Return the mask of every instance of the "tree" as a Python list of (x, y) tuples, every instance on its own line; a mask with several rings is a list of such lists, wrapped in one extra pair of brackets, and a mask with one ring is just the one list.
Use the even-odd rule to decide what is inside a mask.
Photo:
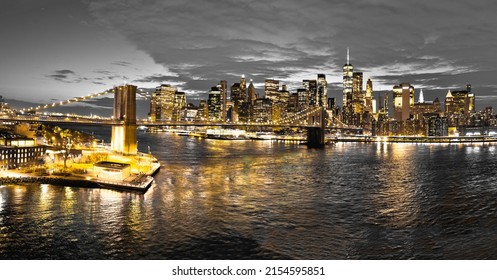
[(29, 124), (25, 123), (21, 123), (14, 126), (14, 133), (25, 136), (29, 138), (35, 138), (35, 131), (31, 130), (31, 126)]
[(73, 144), (71, 140), (71, 131), (67, 129), (63, 130), (61, 130), (59, 134), (61, 139), (60, 144), (61, 144), (63, 160), (64, 160), (64, 169), (68, 168), (67, 167), (67, 159), (69, 158), (71, 150)]

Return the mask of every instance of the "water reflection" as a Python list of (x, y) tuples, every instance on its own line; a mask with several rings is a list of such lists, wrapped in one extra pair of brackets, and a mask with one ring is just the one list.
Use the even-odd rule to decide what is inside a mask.
[[(322, 149), (308, 149), (304, 146), (266, 142), (205, 140), (161, 134), (140, 134), (140, 150), (146, 150), (148, 145), (163, 164), (154, 185), (145, 195), (107, 190), (49, 186), (8, 186), (0, 189), (0, 214), (2, 241), (0, 245), (0, 256), (4, 258), (74, 258), (78, 259), (201, 258), (276, 258), (331, 259), (360, 258), (427, 258), (495, 256), (497, 249), (491, 246), (484, 250), (473, 249), (497, 242), (494, 232), (497, 219), (493, 213), (497, 210), (496, 194), (497, 162), (493, 145), (442, 145), (371, 143), (342, 143)], [(456, 244), (468, 244), (458, 251)]]
[[(7, 195), (7, 193), (6, 186), (2, 185), (0, 185), (0, 213), (2, 213), (4, 209), (4, 204), (6, 204), (7, 199), (3, 197)], [(0, 215), (0, 223), (4, 222), (3, 221), (3, 215)]]
[(422, 191), (417, 174), (419, 174), (418, 166), (416, 165), (415, 154), (417, 150), (423, 148), (412, 144), (397, 143), (395, 144), (384, 144), (388, 149), (388, 163), (383, 165), (379, 172), (380, 182), (379, 189), (376, 190), (374, 200), (377, 206), (377, 221), (389, 227), (400, 228), (412, 225), (417, 218), (420, 206), (417, 197)]

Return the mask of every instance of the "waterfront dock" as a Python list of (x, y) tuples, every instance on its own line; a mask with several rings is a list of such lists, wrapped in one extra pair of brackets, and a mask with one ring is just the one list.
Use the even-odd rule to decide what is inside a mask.
[(52, 175), (46, 176), (36, 176), (29, 174), (13, 171), (8, 171), (0, 177), (0, 185), (29, 183), (46, 184), (74, 187), (87, 188), (91, 188), (110, 189), (120, 191), (129, 191), (145, 193), (153, 184), (154, 180), (153, 175), (157, 173), (160, 168), (160, 164), (158, 162), (153, 164), (149, 172), (142, 174), (133, 174), (124, 180), (120, 181), (112, 180), (103, 180), (98, 178), (88, 177), (85, 178), (76, 176), (56, 176)]
[(143, 174), (133, 174), (124, 180), (116, 182), (117, 181), (108, 181), (100, 179), (91, 179), (89, 180), (95, 182), (100, 185), (104, 188), (119, 190), (126, 190), (133, 191), (146, 192), (151, 186), (154, 180), (153, 175), (157, 173), (160, 168), (160, 163), (156, 162), (152, 164), (152, 165), (149, 171)]

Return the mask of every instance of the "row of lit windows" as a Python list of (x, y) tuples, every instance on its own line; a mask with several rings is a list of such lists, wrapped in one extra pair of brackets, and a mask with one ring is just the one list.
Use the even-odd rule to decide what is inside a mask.
[(1, 158), (0, 167), (3, 168), (15, 168), (19, 164), (25, 163), (29, 162), (33, 160), (37, 157), (43, 156), (44, 152), (44, 148), (35, 148), (31, 147), (29, 148), (14, 148), (0, 149), (0, 160)]
[(2, 154), (0, 155), (0, 159), (16, 158), (15, 157), (17, 156), (19, 158), (26, 158), (36, 156), (41, 156), (44, 154), (42, 153), (29, 153), (23, 152), (25, 153), (21, 153), (15, 154), (16, 153), (6, 154)]
[(30, 152), (39, 153), (43, 153), (45, 149), (41, 148), (34, 148), (30, 147), (32, 148), (14, 148), (0, 149), (0, 154), (4, 154), (21, 153), (26, 153)]

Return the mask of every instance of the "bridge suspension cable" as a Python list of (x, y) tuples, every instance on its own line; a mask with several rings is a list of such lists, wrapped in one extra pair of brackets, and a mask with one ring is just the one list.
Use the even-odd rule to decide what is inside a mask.
[(59, 101), (43, 105), (35, 106), (37, 107), (24, 108), (20, 110), (18, 110), (22, 113), (36, 111), (52, 108), (77, 102), (79, 102), (94, 98), (113, 93), (113, 89), (111, 89), (100, 92), (93, 93), (82, 97), (78, 97), (62, 101)]
[(296, 121), (301, 120), (309, 116), (310, 115), (314, 114), (321, 110), (321, 107), (309, 107), (298, 112), (291, 114), (290, 114), (283, 118), (278, 121), (274, 122), (274, 124), (278, 124), (291, 123)]
[(337, 124), (338, 122), (339, 126), (340, 124), (343, 129), (344, 127), (347, 128), (350, 126), (344, 123), (335, 116), (332, 117), (332, 118)]

